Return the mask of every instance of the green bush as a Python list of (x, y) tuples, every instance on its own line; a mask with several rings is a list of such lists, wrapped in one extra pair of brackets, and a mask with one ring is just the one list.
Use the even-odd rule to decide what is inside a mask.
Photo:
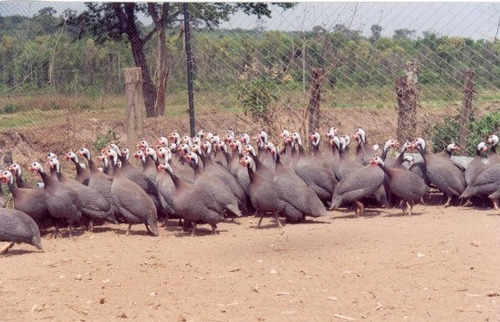
[(95, 150), (100, 151), (110, 143), (118, 143), (120, 136), (118, 132), (116, 131), (115, 127), (110, 127), (105, 135), (99, 136), (97, 138), (92, 144), (95, 149)]
[(269, 115), (272, 107), (271, 106), (279, 97), (279, 88), (276, 80), (268, 76), (260, 76), (240, 84), (237, 90), (237, 98), (243, 106), (245, 115), (250, 114), (254, 120), (262, 119), (265, 121), (269, 120)]
[[(460, 147), (467, 150), (467, 155), (474, 156), (476, 152), (476, 147), (479, 142), (486, 141), (488, 135), (500, 132), (500, 111), (494, 111), (486, 114), (476, 120), (472, 116), (472, 121), (468, 124), (469, 134), (466, 147)], [(449, 143), (454, 142), (458, 142), (459, 138), (460, 118), (460, 114), (444, 118), (443, 122), (432, 125), (426, 132), (429, 137), (432, 144), (432, 152), (438, 152), (444, 150)]]
[(18, 112), (22, 110), (22, 107), (18, 105), (10, 104), (6, 104), (4, 108), (0, 109), (0, 114), (13, 114)]

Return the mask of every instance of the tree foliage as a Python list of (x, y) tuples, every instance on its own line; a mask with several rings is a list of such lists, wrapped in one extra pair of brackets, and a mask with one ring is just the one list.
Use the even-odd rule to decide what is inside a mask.
[[(500, 42), (444, 36), (429, 31), (419, 36), (406, 32), (398, 33), (409, 37), (384, 37), (377, 34), (382, 27), (373, 26), (371, 35), (364, 37), (360, 32), (339, 24), (328, 30), (321, 26), (305, 32), (262, 31), (235, 29), (228, 30), (216, 28), (236, 10), (258, 15), (256, 9), (264, 17), (270, 14), (254, 3), (242, 4), (217, 3), (213, 4), (190, 4), (190, 12), (193, 17), (192, 45), (194, 58), (196, 90), (211, 90), (234, 94), (237, 88), (258, 77), (269, 78), (271, 69), (279, 72), (279, 89), (302, 89), (305, 83), (307, 90), (312, 68), (323, 67), (330, 88), (352, 88), (368, 86), (391, 86), (405, 62), (411, 59), (419, 62), (419, 86), (455, 85), (460, 90), (463, 79), (460, 72), (469, 67), (475, 69), (477, 85), (496, 89), (500, 88)], [(137, 4), (91, 3), (86, 11), (80, 14), (67, 10), (59, 14), (52, 9), (42, 10), (32, 17), (0, 16), (0, 92), (5, 93), (33, 93), (48, 92), (93, 94), (120, 93), (123, 89), (122, 68), (136, 66), (138, 57), (132, 52), (129, 34), (134, 34), (141, 39), (143, 55), (153, 85), (157, 90), (158, 26), (165, 26), (164, 42), (167, 62), (168, 82), (164, 85), (168, 92), (186, 91), (186, 65), (180, 4), (172, 3)], [(117, 16), (118, 8), (125, 15), (130, 14), (134, 28), (124, 28)], [(462, 98), (443, 90), (442, 99), (453, 102)], [(157, 21), (145, 24), (139, 15), (148, 16)], [(256, 69), (253, 78), (246, 78), (249, 69)]]

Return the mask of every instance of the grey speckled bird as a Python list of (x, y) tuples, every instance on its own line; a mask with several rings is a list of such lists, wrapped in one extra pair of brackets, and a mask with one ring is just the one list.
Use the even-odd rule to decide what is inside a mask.
[(383, 184), (385, 175), (382, 169), (379, 168), (376, 163), (371, 163), (361, 168), (356, 169), (343, 178), (336, 187), (332, 196), (332, 200), (330, 210), (336, 209), (337, 208), (344, 204), (355, 203), (357, 206), (355, 216), (362, 214), (364, 210), (364, 206), (360, 201), (361, 198), (374, 194)]
[(15, 209), (10, 209), (2, 208), (0, 211), (0, 241), (9, 242), (7, 246), (0, 250), (0, 254), (7, 252), (15, 243), (26, 243), (35, 246), (38, 250), (43, 250), (41, 242), (39, 229), (34, 220), (25, 213)]
[(174, 174), (171, 166), (167, 163), (161, 163), (158, 167), (158, 171), (166, 171), (171, 177), (175, 186), (175, 192), (173, 197), (173, 201), (176, 212), (179, 216), (188, 222), (192, 222), (193, 226), (191, 232), (192, 237), (196, 234), (196, 228), (198, 224), (208, 224), (211, 226), (213, 234), (216, 234), (217, 224), (226, 220), (222, 214), (222, 206), (216, 201), (214, 197), (201, 187), (187, 182), (181, 179)]
[(390, 168), (386, 167), (383, 161), (380, 157), (375, 157), (374, 160), (378, 165), (386, 174), (386, 181), (392, 193), (401, 198), (404, 203), (403, 208), (403, 214), (407, 214), (411, 215), (414, 203), (425, 195), (427, 187), (423, 179), (413, 172), (398, 168)]
[(107, 154), (111, 161), (114, 170), (113, 173), (113, 181), (111, 189), (111, 193), (114, 205), (118, 211), (129, 225), (127, 230), (127, 234), (130, 234), (131, 225), (141, 223), (145, 224), (147, 231), (155, 236), (159, 235), (157, 224), (157, 213), (155, 205), (151, 199), (142, 188), (123, 174), (121, 169), (118, 165), (118, 153), (113, 149), (108, 149)]

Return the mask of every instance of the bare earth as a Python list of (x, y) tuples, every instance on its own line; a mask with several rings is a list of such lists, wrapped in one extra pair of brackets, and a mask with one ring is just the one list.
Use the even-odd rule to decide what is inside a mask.
[(262, 229), (255, 229), (257, 217), (245, 217), (219, 224), (219, 235), (209, 234), (209, 226), (202, 226), (198, 236), (192, 237), (184, 233), (173, 218), (161, 231), (160, 237), (147, 236), (143, 225), (134, 226), (133, 235), (125, 236), (126, 225), (108, 225), (96, 227), (93, 234), (78, 228), (77, 237), (52, 239), (48, 233), (41, 238), (45, 251), (39, 252), (28, 244), (17, 245), (6, 255), (0, 257), (0, 321), (45, 320), (83, 321), (132, 319), (141, 320), (202, 321), (352, 321), (402, 321), (500, 321), (500, 212), (490, 209), (478, 209), (429, 205), (416, 205), (412, 216), (401, 216), (398, 209), (369, 209), (361, 218), (353, 218), (351, 210), (331, 211), (328, 216), (278, 228), (274, 219), (264, 218)]

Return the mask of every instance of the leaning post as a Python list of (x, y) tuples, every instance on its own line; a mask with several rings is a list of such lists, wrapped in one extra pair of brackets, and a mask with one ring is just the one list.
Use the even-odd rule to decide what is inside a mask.
[(472, 103), (474, 91), (474, 83), (475, 71), (469, 68), (464, 73), (465, 77), (464, 88), (464, 97), (460, 115), (459, 141), (458, 143), (461, 148), (462, 153), (467, 154), (467, 143), (470, 131), (470, 125), (472, 114)]
[(124, 68), (125, 91), (127, 106), (127, 111), (126, 116), (127, 120), (126, 124), (127, 140), (128, 147), (133, 147), (143, 135), (143, 128), (145, 108), (142, 92), (142, 75), (141, 68), (133, 67), (133, 68)]
[(416, 62), (407, 62), (405, 68), (406, 69), (405, 74), (397, 79), (395, 84), (397, 97), (397, 110), (398, 114), (397, 127), (397, 131), (396, 135), (399, 142), (404, 142), (409, 139), (413, 139), (416, 133), (417, 117), (417, 103), (418, 93), (416, 85), (418, 81), (418, 70)]

